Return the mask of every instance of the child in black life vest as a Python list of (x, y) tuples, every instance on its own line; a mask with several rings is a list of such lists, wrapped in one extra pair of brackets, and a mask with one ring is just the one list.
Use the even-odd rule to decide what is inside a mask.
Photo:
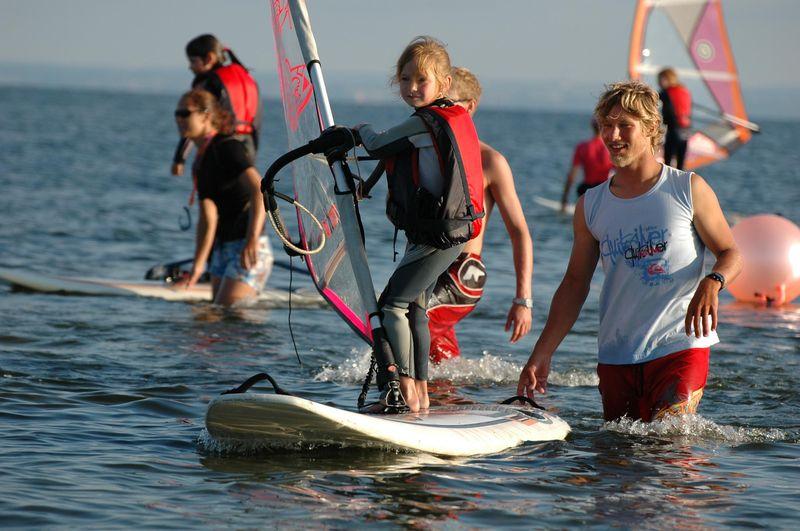
[(460, 254), (465, 243), (478, 234), (483, 215), (483, 180), (478, 137), (469, 113), (446, 98), (451, 82), (451, 66), (449, 56), (442, 43), (430, 37), (417, 37), (404, 50), (397, 62), (394, 80), (403, 101), (416, 111), (404, 122), (384, 132), (376, 132), (369, 124), (356, 127), (361, 142), (370, 155), (380, 158), (381, 162), (370, 180), (374, 183), (377, 172), (386, 171), (388, 184), (387, 215), (397, 230), (404, 230), (407, 240), (405, 252), (379, 300), (383, 326), (395, 360), (379, 361), (378, 386), (399, 374), (400, 389), (407, 405), (413, 411), (429, 408), (427, 386), (430, 339), (426, 310), (427, 300), (437, 279)]

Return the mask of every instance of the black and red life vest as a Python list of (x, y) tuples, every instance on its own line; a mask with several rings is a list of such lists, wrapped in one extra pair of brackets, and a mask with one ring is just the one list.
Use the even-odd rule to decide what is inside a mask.
[(683, 128), (687, 128), (691, 126), (691, 109), (692, 107), (691, 94), (688, 89), (681, 85), (674, 85), (665, 90), (671, 102), (677, 126)]
[(235, 134), (252, 134), (254, 129), (254, 122), (257, 116), (259, 103), (259, 94), (256, 82), (243, 66), (237, 63), (233, 63), (214, 70), (214, 74), (219, 78), (227, 94), (231, 109), (235, 118)]
[(484, 215), (484, 184), (479, 140), (472, 120), (465, 109), (447, 100), (438, 100), (431, 105), (417, 110), (414, 114), (423, 120), (432, 138), (444, 183), (442, 197), (436, 197), (419, 185), (419, 148), (404, 151), (385, 160), (388, 188), (386, 214), (398, 230), (404, 230), (410, 242), (432, 245), (443, 250), (468, 241), (480, 234)]

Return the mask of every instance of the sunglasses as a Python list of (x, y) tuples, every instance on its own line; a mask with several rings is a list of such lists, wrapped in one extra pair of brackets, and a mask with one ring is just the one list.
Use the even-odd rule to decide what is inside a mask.
[(205, 112), (207, 111), (202, 111), (198, 109), (188, 110), (190, 109), (176, 109), (174, 112), (174, 116), (177, 118), (188, 118), (192, 113), (199, 112)]

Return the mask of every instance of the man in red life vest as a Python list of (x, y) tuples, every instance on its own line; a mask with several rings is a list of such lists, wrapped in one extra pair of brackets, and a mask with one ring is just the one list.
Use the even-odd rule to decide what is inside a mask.
[(577, 189), (578, 197), (582, 196), (587, 190), (606, 181), (612, 168), (611, 159), (599, 133), (599, 125), (593, 117), (591, 124), (594, 134), (591, 139), (578, 144), (575, 149), (571, 167), (567, 175), (566, 181), (561, 203), (561, 211), (565, 213), (568, 200), (569, 192), (577, 174), (579, 168), (583, 167), (584, 179)]
[(681, 84), (674, 69), (670, 68), (665, 68), (658, 73), (658, 80), (661, 90), (659, 94), (662, 104), (662, 117), (666, 130), (664, 146), (664, 163), (683, 170), (689, 136), (690, 136), (692, 100), (690, 91)]

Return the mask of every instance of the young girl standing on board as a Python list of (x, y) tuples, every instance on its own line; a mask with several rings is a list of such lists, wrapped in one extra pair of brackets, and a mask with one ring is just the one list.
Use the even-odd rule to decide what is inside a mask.
[(412, 411), (429, 408), (427, 385), (430, 338), (425, 307), (430, 293), (437, 279), (460, 254), (465, 243), (479, 233), (483, 215), (483, 182), (479, 141), (472, 121), (467, 111), (446, 98), (451, 82), (449, 56), (442, 43), (430, 37), (416, 37), (404, 50), (397, 62), (393, 82), (398, 86), (401, 99), (416, 111), (406, 121), (384, 132), (377, 132), (369, 125), (357, 126), (356, 133), (366, 150), (381, 161), (369, 182), (373, 183), (383, 170), (387, 173), (388, 191), (386, 211), (396, 230), (404, 230), (407, 238), (405, 253), (379, 299), (382, 321), (395, 360), (378, 360), (378, 383), (384, 393), (381, 400), (386, 401), (386, 385), (397, 380), (405, 402)]

